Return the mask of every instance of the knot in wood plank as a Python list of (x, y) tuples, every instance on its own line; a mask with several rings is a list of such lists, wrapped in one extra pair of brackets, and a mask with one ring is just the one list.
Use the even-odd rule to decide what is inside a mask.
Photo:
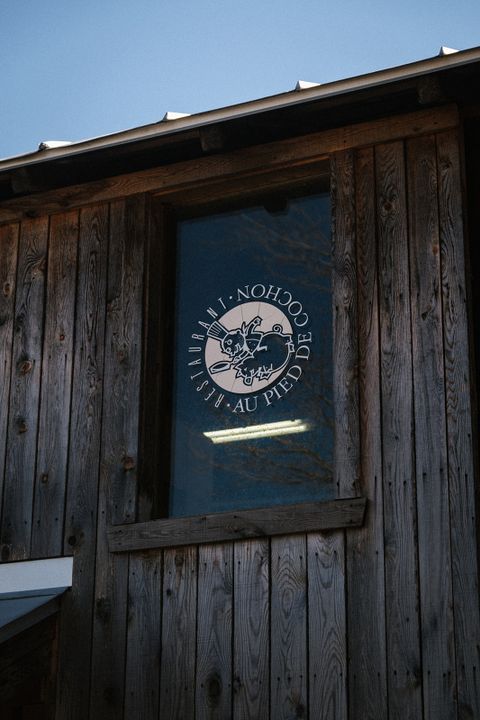
[(135, 468), (135, 462), (133, 458), (131, 456), (125, 455), (122, 459), (122, 464), (125, 471), (129, 471)]
[(32, 371), (33, 367), (33, 361), (28, 359), (27, 359), (20, 361), (18, 368), (20, 375), (26, 375)]
[(222, 682), (221, 678), (219, 674), (215, 672), (208, 678), (206, 684), (208, 700), (209, 707), (214, 707), (218, 705), (222, 694)]
[(18, 434), (22, 434), (27, 432), (28, 428), (26, 421), (22, 419), (21, 419), (17, 422), (17, 426)]
[(21, 332), (23, 328), (25, 321), (25, 313), (23, 312), (19, 312), (16, 317), (14, 326), (15, 332)]
[(183, 553), (178, 553), (178, 551), (175, 555), (175, 560), (174, 558), (175, 566), (177, 567), (181, 567), (184, 565), (185, 559)]

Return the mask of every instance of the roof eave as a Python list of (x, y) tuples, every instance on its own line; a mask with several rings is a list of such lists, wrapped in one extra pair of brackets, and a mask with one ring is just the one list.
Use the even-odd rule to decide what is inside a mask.
[(155, 123), (111, 134), (77, 142), (61, 147), (38, 151), (0, 160), (0, 172), (63, 158), (67, 159), (81, 154), (180, 133), (213, 124), (270, 111), (285, 108), (355, 92), (465, 65), (480, 61), (480, 46), (455, 53), (431, 58), (387, 69), (300, 90), (294, 90), (260, 99), (183, 117), (178, 119)]

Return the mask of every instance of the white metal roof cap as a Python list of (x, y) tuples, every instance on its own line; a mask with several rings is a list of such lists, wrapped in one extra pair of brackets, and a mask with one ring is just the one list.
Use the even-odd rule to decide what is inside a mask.
[(44, 591), (71, 587), (72, 583), (73, 557), (68, 557), (57, 558), (29, 561), (11, 562), (0, 564), (0, 597), (8, 595)]
[(33, 613), (57, 598), (72, 585), (73, 558), (69, 557), (16, 562), (0, 564), (0, 631), (0, 643), (15, 634), (13, 623)]

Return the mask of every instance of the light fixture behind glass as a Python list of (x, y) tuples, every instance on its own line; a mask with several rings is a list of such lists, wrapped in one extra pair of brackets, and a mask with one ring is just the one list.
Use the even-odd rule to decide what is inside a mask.
[(222, 429), (203, 433), (205, 437), (209, 438), (214, 444), (218, 444), (237, 441), (254, 439), (267, 438), (295, 433), (302, 433), (310, 430), (310, 425), (301, 419), (295, 419), (242, 427)]

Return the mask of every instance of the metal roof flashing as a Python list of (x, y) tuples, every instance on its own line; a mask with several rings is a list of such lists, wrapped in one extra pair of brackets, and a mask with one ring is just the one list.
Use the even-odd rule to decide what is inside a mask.
[(8, 640), (58, 611), (60, 596), (72, 586), (73, 558), (69, 556), (29, 561), (8, 562), (0, 564), (0, 644)]
[(295, 88), (287, 92), (196, 114), (168, 113), (158, 122), (119, 132), (55, 147), (53, 142), (49, 147), (42, 146), (41, 150), (0, 160), (0, 173), (18, 168), (60, 159), (66, 159), (94, 151), (176, 134), (243, 117), (308, 103), (386, 85), (391, 83), (474, 63), (480, 61), (480, 46), (462, 51), (455, 52), (448, 48), (443, 48), (438, 56), (387, 69), (352, 77), (323, 84), (299, 82)]

